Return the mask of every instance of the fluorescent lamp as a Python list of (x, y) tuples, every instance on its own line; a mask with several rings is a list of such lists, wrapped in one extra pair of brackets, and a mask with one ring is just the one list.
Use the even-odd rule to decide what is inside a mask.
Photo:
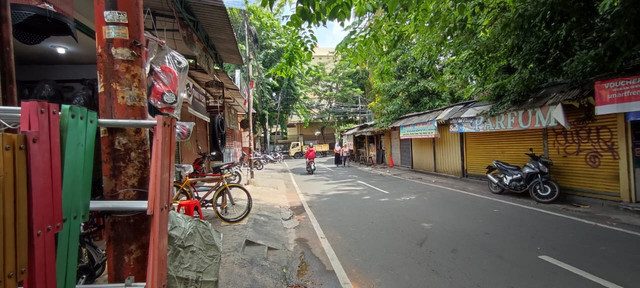
[(59, 46), (55, 47), (57, 53), (62, 54), (66, 54), (66, 50), (68, 50), (64, 47)]

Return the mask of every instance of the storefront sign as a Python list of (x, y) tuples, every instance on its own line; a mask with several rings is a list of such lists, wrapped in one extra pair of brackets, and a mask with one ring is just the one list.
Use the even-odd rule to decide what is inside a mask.
[(410, 125), (400, 126), (400, 139), (423, 138), (435, 138), (439, 137), (437, 125), (437, 121), (433, 120), (434, 121), (429, 121), (424, 123), (414, 124)]
[(605, 81), (599, 81), (595, 83), (595, 98), (596, 106), (595, 110), (597, 115), (619, 113), (636, 111), (640, 111), (640, 76), (634, 76), (632, 77), (619, 78)]
[(569, 125), (565, 117), (561, 104), (554, 106), (546, 106), (525, 110), (515, 111), (506, 113), (496, 116), (487, 118), (481, 116), (470, 118), (456, 118), (450, 120), (450, 132), (460, 132), (458, 133), (473, 132), (506, 131), (513, 130), (538, 129), (560, 125), (569, 129)]
[(198, 85), (193, 82), (189, 77), (187, 80), (185, 92), (186, 95), (185, 100), (190, 104), (192, 103), (193, 99), (194, 98), (198, 99), (204, 102), (206, 101), (206, 93), (204, 90), (200, 89)]

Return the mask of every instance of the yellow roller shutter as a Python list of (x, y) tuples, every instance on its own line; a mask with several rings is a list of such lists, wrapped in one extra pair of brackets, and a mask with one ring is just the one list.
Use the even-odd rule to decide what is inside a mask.
[(521, 166), (525, 164), (529, 161), (529, 157), (523, 154), (529, 152), (529, 148), (533, 148), (536, 154), (543, 154), (543, 129), (537, 129), (535, 130), (501, 131), (497, 132), (485, 132), (465, 133), (465, 166), (468, 175), (485, 175), (487, 165), (491, 165), (493, 160), (499, 160), (514, 165)]
[(548, 128), (548, 139), (549, 155), (554, 164), (551, 168), (554, 177), (562, 187), (576, 190), (582, 192), (594, 192), (616, 197), (620, 197), (619, 152), (617, 119), (615, 114), (595, 116), (595, 121), (591, 120), (585, 121), (584, 114), (572, 106), (565, 106), (565, 113), (571, 125), (570, 131), (560, 127)]
[(415, 139), (412, 139), (413, 165), (413, 169), (421, 170), (430, 172), (434, 172), (434, 162), (433, 143), (433, 139), (419, 138)]
[(460, 142), (460, 133), (449, 133), (449, 125), (442, 125), (438, 127), (440, 137), (435, 139), (436, 159), (436, 172), (446, 174), (458, 176), (462, 176), (462, 170)]

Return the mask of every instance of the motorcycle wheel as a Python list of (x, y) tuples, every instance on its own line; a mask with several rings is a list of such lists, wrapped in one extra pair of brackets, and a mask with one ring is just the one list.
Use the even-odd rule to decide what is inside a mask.
[(254, 161), (254, 168), (256, 168), (258, 170), (262, 170), (264, 168), (264, 164), (260, 161)]
[(229, 178), (228, 181), (229, 179), (228, 183), (231, 183), (240, 184), (242, 180), (242, 174), (240, 171), (236, 170), (235, 170)]
[(504, 189), (498, 185), (493, 183), (491, 180), (488, 180), (488, 187), (490, 192), (494, 194), (502, 194), (504, 191)]
[[(501, 194), (504, 192), (504, 188), (500, 187), (499, 185), (495, 184), (490, 180), (488, 180), (488, 187), (490, 192), (494, 194)], [(500, 173), (496, 172), (495, 173), (491, 175), (495, 177), (498, 179), (499, 179), (503, 176)]]
[(530, 195), (534, 200), (540, 203), (546, 203), (544, 204), (550, 203), (556, 200), (560, 194), (560, 190), (558, 185), (555, 181), (551, 180), (547, 180), (542, 182), (542, 188), (539, 181), (533, 182), (529, 189)]

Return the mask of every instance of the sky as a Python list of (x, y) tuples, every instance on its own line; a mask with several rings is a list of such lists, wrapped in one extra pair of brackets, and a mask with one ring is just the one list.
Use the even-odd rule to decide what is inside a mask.
[(339, 23), (335, 22), (327, 22), (327, 27), (320, 26), (314, 29), (315, 36), (317, 37), (318, 42), (317, 46), (324, 48), (331, 48), (336, 46), (348, 33), (345, 29), (341, 27)]

